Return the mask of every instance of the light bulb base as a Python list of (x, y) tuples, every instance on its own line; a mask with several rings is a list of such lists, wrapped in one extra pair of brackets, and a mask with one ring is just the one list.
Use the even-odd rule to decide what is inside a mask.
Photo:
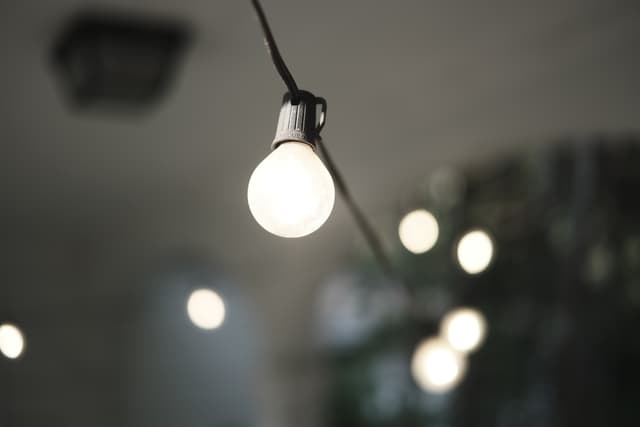
[[(317, 104), (324, 105), (322, 100), (308, 91), (299, 91), (298, 102), (294, 104), (291, 99), (291, 94), (287, 92), (284, 96), (280, 112), (275, 138), (271, 146), (272, 150), (276, 149), (279, 145), (285, 142), (294, 141), (304, 143), (310, 146), (315, 150), (318, 129), (321, 125), (316, 122)], [(324, 121), (324, 108), (323, 106), (321, 121)]]

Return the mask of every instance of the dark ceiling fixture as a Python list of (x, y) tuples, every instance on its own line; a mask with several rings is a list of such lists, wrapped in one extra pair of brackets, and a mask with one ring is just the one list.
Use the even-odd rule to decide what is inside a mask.
[(53, 52), (53, 62), (66, 93), (74, 105), (82, 107), (94, 106), (123, 107), (145, 107), (157, 100), (165, 93), (171, 81), (181, 55), (189, 39), (189, 31), (186, 25), (177, 21), (152, 19), (99, 12), (85, 12), (73, 18), (63, 31), (56, 43)]

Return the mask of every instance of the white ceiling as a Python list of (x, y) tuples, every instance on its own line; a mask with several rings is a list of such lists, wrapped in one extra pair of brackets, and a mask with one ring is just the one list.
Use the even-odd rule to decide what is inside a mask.
[[(283, 88), (267, 56), (249, 1), (151, 0), (107, 0), (99, 4), (155, 15), (181, 17), (192, 23), (196, 36), (170, 94), (158, 108), (143, 116), (87, 114), (68, 109), (47, 61), (52, 40), (70, 14), (93, 2), (16, 0), (0, 4), (0, 50), (4, 56), (0, 70), (0, 191), (3, 196), (3, 226), (21, 239), (29, 232), (32, 240), (61, 241), (57, 233), (83, 235), (97, 246), (103, 271), (128, 268), (181, 248), (199, 248), (221, 266), (254, 301), (269, 332), (272, 358), (305, 352), (313, 286), (336, 269), (352, 251), (357, 232), (339, 200), (329, 222), (311, 237), (287, 241), (267, 235), (251, 218), (246, 201), (246, 185), (253, 169), (268, 152)], [(349, 1), (263, 0), (279, 45), (301, 87), (327, 98), (330, 107), (324, 137), (360, 204), (376, 219), (393, 213), (436, 166), (489, 160), (500, 151), (565, 136), (638, 130), (640, 103), (640, 7), (636, 1), (575, 0), (553, 1)], [(61, 283), (57, 293), (78, 291)], [(393, 236), (396, 230), (384, 229), (384, 235)]]

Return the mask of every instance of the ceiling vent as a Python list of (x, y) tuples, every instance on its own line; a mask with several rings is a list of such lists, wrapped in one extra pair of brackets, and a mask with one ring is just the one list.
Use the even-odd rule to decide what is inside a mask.
[(168, 91), (189, 38), (188, 27), (183, 23), (130, 16), (98, 13), (79, 14), (64, 28), (54, 47), (53, 54), (54, 65), (66, 94), (73, 105), (79, 107), (144, 108), (156, 102)]

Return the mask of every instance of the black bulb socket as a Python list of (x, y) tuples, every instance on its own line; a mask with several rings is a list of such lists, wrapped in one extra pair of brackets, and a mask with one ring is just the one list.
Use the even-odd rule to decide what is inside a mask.
[[(326, 104), (324, 100), (306, 91), (300, 90), (297, 95), (297, 99), (293, 100), (291, 94), (288, 92), (284, 95), (280, 111), (275, 138), (271, 146), (274, 151), (280, 144), (291, 141), (304, 143), (310, 146), (315, 152), (318, 132), (324, 124), (324, 119), (326, 108)], [(322, 106), (319, 121), (317, 118), (317, 108), (318, 104)]]

